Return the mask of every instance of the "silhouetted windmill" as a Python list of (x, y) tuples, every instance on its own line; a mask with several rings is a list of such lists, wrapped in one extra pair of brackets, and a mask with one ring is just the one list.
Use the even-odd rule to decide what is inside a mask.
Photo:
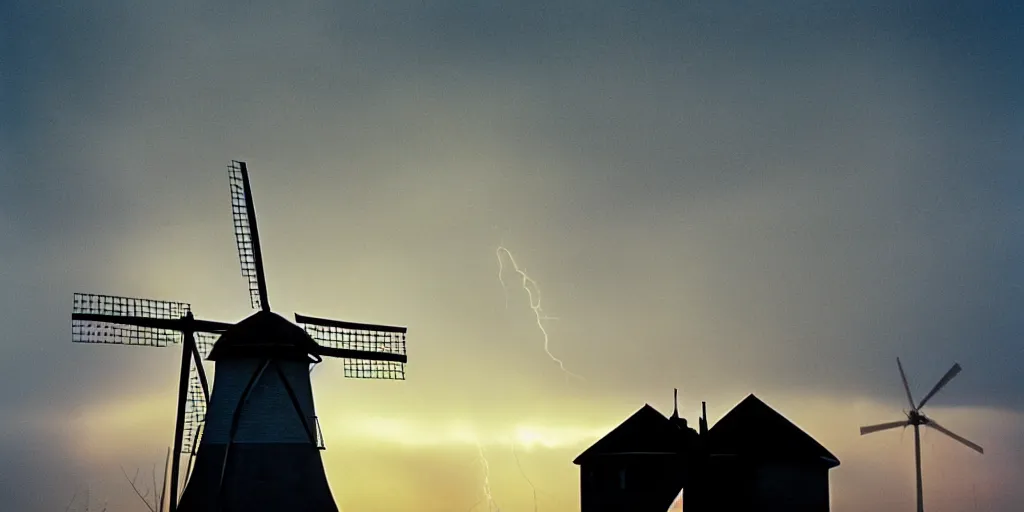
[(923, 494), (919, 426), (928, 426), (946, 435), (978, 452), (983, 453), (982, 447), (946, 429), (920, 412), (921, 408), (940, 390), (954, 378), (962, 369), (958, 363), (954, 363), (953, 367), (947, 372), (919, 403), (915, 406), (909, 386), (899, 358), (897, 358), (898, 367), (910, 408), (906, 414), (908, 419), (892, 422), (862, 427), (859, 432), (863, 435), (899, 427), (913, 426), (914, 431), (916, 474), (917, 512), (923, 512)]
[[(236, 324), (194, 319), (188, 303), (75, 293), (71, 335), (74, 342), (158, 346), (183, 342), (174, 443), (175, 454), (183, 452), (195, 457), (195, 470), (187, 474), (187, 486), (178, 500), (179, 456), (172, 458), (170, 511), (273, 510), (338, 511), (325, 477), (319, 450), (324, 448), (315, 412), (307, 364), (321, 362), (323, 356), (342, 358), (345, 377), (404, 380), (406, 328), (347, 322), (295, 315), (303, 329), (270, 311), (256, 221), (245, 162), (233, 161), (229, 169), (234, 226), (242, 273), (248, 279), (252, 306), (260, 311)], [(219, 362), (211, 394), (201, 360), (210, 344), (208, 359)]]
[(242, 273), (248, 281), (252, 307), (259, 311), (221, 333), (208, 357), (217, 364), (209, 409), (195, 462), (195, 468), (182, 495), (179, 509), (183, 512), (233, 510), (259, 511), (269, 510), (337, 511), (325, 474), (319, 452), (324, 446), (314, 406), (308, 365), (321, 362), (324, 356), (342, 358), (345, 377), (404, 380), (406, 328), (349, 322), (294, 315), (299, 327), (270, 310), (258, 229), (246, 164), (234, 160), (229, 167), (233, 220)]

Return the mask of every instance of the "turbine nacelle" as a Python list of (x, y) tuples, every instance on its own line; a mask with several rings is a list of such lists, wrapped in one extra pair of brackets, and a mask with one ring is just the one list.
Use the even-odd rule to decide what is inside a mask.
[(927, 424), (929, 420), (924, 414), (917, 410), (913, 410), (906, 411), (905, 414), (908, 419), (908, 423), (911, 425), (923, 425)]

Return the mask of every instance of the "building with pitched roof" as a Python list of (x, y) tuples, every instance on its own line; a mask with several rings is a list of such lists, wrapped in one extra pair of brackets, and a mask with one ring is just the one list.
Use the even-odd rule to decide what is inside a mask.
[(685, 512), (702, 512), (724, 510), (739, 512), (759, 511), (829, 512), (829, 470), (839, 465), (838, 459), (810, 436), (755, 396), (749, 395), (709, 429), (701, 417), (699, 432), (694, 430), (675, 411), (669, 419), (647, 404), (577, 457), (574, 463), (581, 467), (581, 512), (666, 512), (679, 492), (683, 491)]
[(687, 479), (687, 455), (698, 434), (691, 429), (681, 428), (652, 407), (646, 404), (616, 428), (577, 457), (573, 462), (581, 467), (581, 505), (583, 511), (656, 510), (663, 512), (668, 509)]

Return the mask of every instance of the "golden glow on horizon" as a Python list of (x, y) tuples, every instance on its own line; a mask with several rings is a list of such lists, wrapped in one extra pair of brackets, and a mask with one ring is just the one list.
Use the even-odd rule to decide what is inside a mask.
[(373, 416), (344, 416), (324, 413), (320, 416), (325, 436), (376, 441), (403, 446), (443, 446), (509, 445), (513, 443), (527, 450), (542, 448), (550, 449), (575, 446), (591, 442), (607, 433), (615, 424), (611, 423), (601, 426), (580, 426), (521, 424), (508, 427), (486, 427), (463, 421), (438, 422), (420, 421), (408, 418)]
[[(326, 410), (320, 416), (328, 446), (323, 458), (337, 499), (348, 510), (403, 510), (426, 503), (420, 510), (450, 510), (453, 502), (465, 509), (482, 499), (483, 477), (478, 451), (482, 446), (488, 459), (488, 487), (503, 510), (532, 510), (532, 490), (527, 480), (537, 483), (539, 508), (556, 512), (578, 510), (578, 469), (570, 461), (642, 404), (633, 408), (608, 419), (605, 425), (567, 424), (564, 417), (553, 423), (533, 422), (503, 426), (471, 421), (376, 415), (360, 411)], [(763, 398), (838, 456), (843, 464), (830, 474), (836, 511), (850, 510), (853, 503), (891, 507), (912, 497), (913, 465), (911, 437), (898, 431), (858, 436), (858, 426), (901, 415), (898, 404), (880, 404), (865, 400), (852, 400), (839, 405), (825, 397), (773, 396)], [(926, 434), (921, 445), (927, 471), (926, 494), (935, 510), (942, 510), (937, 498), (965, 504), (978, 492), (993, 496), (1015, 485), (1003, 476), (1015, 470), (1015, 456), (995, 449), (994, 440), (1011, 438), (1024, 424), (1024, 415), (991, 409), (969, 408), (935, 408), (930, 413), (947, 427), (991, 449), (983, 458), (936, 433)], [(107, 402), (84, 410), (65, 435), (72, 436), (73, 457), (90, 465), (116, 465), (128, 460), (132, 452), (151, 451), (170, 443), (172, 419), (166, 413), (174, 395), (141, 395)], [(870, 482), (877, 488), (869, 500), (858, 490)], [(432, 503), (431, 496), (443, 496), (447, 503)], [(115, 490), (119, 484), (119, 473), (109, 483)], [(401, 493), (387, 492), (387, 488), (403, 488)], [(523, 472), (517, 467), (516, 456), (522, 460)], [(430, 483), (445, 478), (445, 485)]]

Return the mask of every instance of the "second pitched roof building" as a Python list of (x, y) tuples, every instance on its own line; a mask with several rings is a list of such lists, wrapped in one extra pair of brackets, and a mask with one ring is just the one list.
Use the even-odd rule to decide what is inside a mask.
[(838, 459), (805, 432), (753, 395), (749, 395), (710, 429), (706, 429), (706, 418), (701, 419), (700, 432), (694, 430), (675, 412), (670, 419), (646, 405), (579, 456), (574, 462), (581, 467), (581, 512), (665, 512), (682, 489), (685, 512), (704, 512), (713, 510), (760, 511), (829, 512), (828, 470), (839, 465)]

